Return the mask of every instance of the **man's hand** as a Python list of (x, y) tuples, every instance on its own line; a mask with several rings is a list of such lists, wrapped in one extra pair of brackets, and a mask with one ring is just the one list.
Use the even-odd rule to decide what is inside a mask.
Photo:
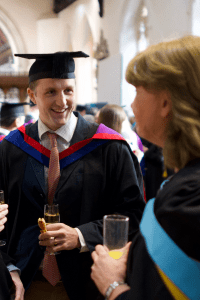
[(70, 250), (81, 247), (77, 231), (73, 228), (66, 225), (62, 223), (57, 223), (55, 224), (51, 224), (47, 225), (47, 232), (43, 233), (40, 234), (39, 239), (39, 244), (42, 246), (46, 246), (46, 250), (51, 253), (51, 252), (55, 252), (63, 250)]
[(24, 293), (25, 291), (19, 275), (17, 271), (11, 271), (10, 274), (12, 278), (13, 282), (15, 286), (15, 300), (24, 300)]
[(4, 224), (6, 223), (7, 219), (6, 215), (8, 214), (8, 205), (6, 204), (1, 204), (0, 207), (0, 233), (4, 228), (5, 227)]
[(91, 268), (92, 269), (91, 276), (92, 280), (94, 281), (100, 292), (101, 292), (104, 296), (106, 292), (110, 284), (111, 284), (115, 281), (121, 281), (125, 280), (126, 274), (127, 265), (128, 253), (131, 243), (130, 242), (123, 248), (119, 250), (123, 252), (123, 254), (120, 258), (116, 260), (109, 256), (108, 250), (103, 246), (101, 245), (97, 245), (91, 255), (94, 262), (94, 263)]

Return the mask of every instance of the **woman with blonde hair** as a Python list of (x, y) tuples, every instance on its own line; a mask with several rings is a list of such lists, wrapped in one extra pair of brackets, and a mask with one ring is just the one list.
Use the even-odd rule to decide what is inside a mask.
[(150, 200), (146, 206), (140, 226), (140, 230), (132, 242), (126, 246), (126, 251), (130, 248), (127, 262), (126, 253), (118, 260), (112, 259), (102, 245), (98, 245), (92, 255), (94, 261), (91, 276), (99, 289), (109, 300), (130, 299), (144, 300), (159, 299), (200, 299), (200, 163), (200, 37), (188, 36), (182, 38), (157, 44), (150, 47), (137, 55), (130, 61), (126, 73), (126, 80), (135, 87), (137, 93), (132, 108), (135, 115), (138, 135), (163, 148), (166, 167), (175, 168), (179, 171), (165, 183), (158, 193), (155, 199)]

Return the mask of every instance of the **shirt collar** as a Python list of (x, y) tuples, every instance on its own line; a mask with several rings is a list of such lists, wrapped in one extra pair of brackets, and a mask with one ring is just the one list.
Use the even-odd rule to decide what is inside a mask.
[(64, 139), (69, 143), (73, 135), (77, 124), (78, 118), (72, 113), (70, 117), (70, 118), (66, 124), (62, 126), (58, 129), (55, 131), (54, 131), (50, 129), (42, 122), (40, 118), (38, 120), (38, 130), (39, 138), (41, 141), (42, 136), (47, 132), (55, 133)]
[(11, 132), (10, 131), (4, 128), (1, 128), (0, 126), (0, 130), (1, 134), (6, 135), (7, 135)]

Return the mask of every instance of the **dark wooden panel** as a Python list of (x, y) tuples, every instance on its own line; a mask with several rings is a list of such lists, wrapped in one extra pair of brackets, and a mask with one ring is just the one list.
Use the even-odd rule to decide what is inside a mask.
[(56, 13), (58, 13), (67, 7), (71, 4), (75, 2), (76, 1), (78, 0), (54, 0), (54, 6), (53, 11)]
[(4, 89), (8, 89), (12, 87), (22, 88), (26, 89), (28, 86), (29, 85), (28, 74), (19, 76), (5, 75), (0, 75), (0, 88)]
[(104, 13), (103, 8), (103, 0), (98, 0), (99, 2), (99, 6), (100, 8), (99, 13), (100, 17), (103, 17), (103, 11)]

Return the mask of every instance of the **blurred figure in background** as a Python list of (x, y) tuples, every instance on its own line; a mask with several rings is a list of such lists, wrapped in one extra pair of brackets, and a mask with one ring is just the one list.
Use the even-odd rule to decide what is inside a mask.
[(86, 114), (90, 115), (95, 116), (99, 110), (98, 107), (92, 105), (95, 105), (93, 104), (86, 104)]
[(95, 117), (93, 115), (89, 114), (86, 114), (82, 117), (87, 121), (93, 123), (95, 122)]
[(131, 127), (133, 131), (136, 131), (136, 127), (135, 116), (131, 116), (130, 118), (129, 116), (129, 121), (131, 125)]
[(119, 133), (121, 133), (122, 128), (122, 124), (126, 117), (126, 115), (124, 111), (120, 106), (113, 104), (108, 104), (103, 107), (100, 110), (98, 118), (98, 123), (102, 123), (108, 127), (118, 132)]
[(98, 120), (99, 116), (100, 110), (98, 110), (95, 115), (94, 118), (95, 122), (99, 124), (99, 118)]
[(81, 116), (84, 116), (86, 113), (86, 107), (87, 106), (78, 104), (76, 107), (75, 111), (79, 112)]
[(162, 148), (142, 138), (141, 139), (143, 145), (144, 153), (144, 157), (145, 171), (143, 175), (145, 184), (146, 198), (147, 201), (155, 197), (160, 187), (162, 182), (168, 178), (170, 176), (174, 174), (174, 172), (172, 169), (166, 168), (164, 164), (164, 160)]
[(28, 105), (30, 104), (25, 102), (23, 103), (11, 103), (5, 102), (3, 103), (2, 104), (0, 114), (0, 138), (4, 137), (10, 133), (10, 131), (11, 131), (24, 124), (25, 120), (25, 118), (24, 105)]
[(108, 127), (120, 133), (129, 144), (132, 150), (135, 154), (137, 156), (139, 163), (143, 157), (142, 144), (139, 138), (136, 133), (132, 131), (126, 114), (124, 110), (121, 106), (114, 104), (107, 104), (100, 109), (99, 114), (97, 118), (97, 122), (98, 124), (102, 123)]
[(39, 110), (37, 106), (38, 105), (35, 105), (30, 99), (30, 108), (28, 113), (26, 114), (25, 119), (25, 123), (34, 123), (38, 120), (39, 116)]

